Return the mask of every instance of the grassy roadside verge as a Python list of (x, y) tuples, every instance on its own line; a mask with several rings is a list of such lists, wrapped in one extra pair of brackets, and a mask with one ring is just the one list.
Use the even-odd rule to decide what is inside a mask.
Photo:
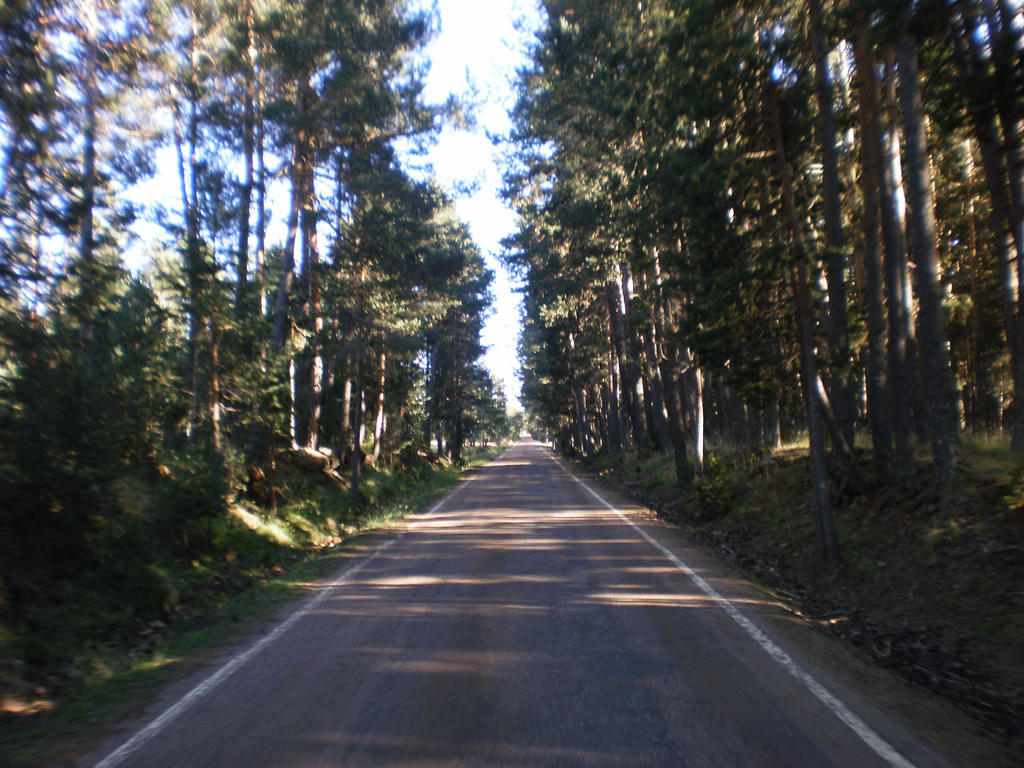
[[(196, 561), (188, 573), (165, 573), (166, 592), (176, 600), (162, 620), (141, 623), (131, 642), (86, 648), (63, 680), (54, 676), (31, 689), (3, 690), (4, 708), (0, 715), (0, 764), (14, 768), (65, 764), (89, 750), (112, 726), (138, 711), (155, 697), (161, 686), (217, 656), (219, 652), (276, 615), (311, 582), (337, 571), (352, 552), (366, 542), (367, 534), (428, 506), (458, 483), (459, 478), (500, 454), (501, 448), (471, 449), (465, 468), (440, 463), (414, 470), (367, 472), (363, 504), (350, 506), (344, 491), (294, 473), (290, 480), (292, 498), (274, 511), (245, 507), (233, 510), (239, 545), (258, 549), (258, 557), (244, 568), (238, 564), (247, 558), (239, 551), (217, 563)], [(204, 589), (193, 584), (205, 578)]]
[[(940, 494), (931, 484), (925, 466), (902, 491), (894, 491), (874, 482), (833, 499), (843, 555), (841, 574), (831, 580), (823, 572), (810, 505), (806, 446), (793, 444), (765, 457), (712, 456), (705, 474), (692, 489), (678, 490), (670, 458), (600, 457), (576, 467), (627, 495), (685, 531), (690, 540), (729, 561), (792, 608), (803, 620), (847, 641), (874, 662), (939, 695), (973, 715), (994, 738), (1024, 753), (1024, 538), (1024, 457), (996, 444), (965, 440), (961, 468), (953, 486)], [(866, 456), (862, 469), (871, 476)]]

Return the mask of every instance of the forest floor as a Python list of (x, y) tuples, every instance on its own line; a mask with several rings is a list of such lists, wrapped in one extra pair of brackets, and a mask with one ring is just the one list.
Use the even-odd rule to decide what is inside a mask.
[[(711, 456), (697, 489), (682, 493), (676, 486), (674, 464), (667, 458), (613, 460), (605, 456), (578, 466), (684, 529), (692, 540), (733, 563), (788, 604), (795, 615), (831, 634), (841, 636), (877, 662), (973, 714), (987, 733), (1024, 753), (1024, 457), (996, 444), (965, 441), (961, 465), (954, 485), (940, 493), (930, 482), (925, 465), (900, 493), (873, 483), (833, 500), (844, 560), (838, 576), (829, 579), (823, 569), (811, 508), (807, 446), (790, 445), (761, 458), (729, 459)], [(865, 475), (871, 470), (864, 455)]]
[[(40, 639), (16, 637), (0, 623), (0, 766), (15, 768), (69, 764), (90, 747), (104, 730), (143, 707), (165, 683), (187, 674), (227, 644), (273, 617), (310, 583), (337, 570), (353, 547), (359, 547), (367, 534), (426, 506), (449, 490), (465, 471), (473, 470), (501, 452), (498, 446), (470, 448), (465, 469), (433, 460), (409, 469), (365, 471), (358, 505), (349, 498), (347, 480), (329, 467), (313, 464), (308, 455), (296, 455), (278, 465), (273, 478), (262, 478), (275, 487), (262, 499), (236, 499), (217, 533), (217, 551), (182, 567), (160, 569), (164, 607), (158, 618), (134, 618), (123, 622), (106, 608), (112, 596), (98, 596), (72, 613), (54, 612), (47, 635), (76, 637), (45, 663), (32, 663), (16, 650)], [(68, 624), (83, 614), (92, 618), (89, 627)], [(94, 639), (82, 641), (83, 630), (91, 627)], [(126, 603), (121, 613), (135, 613)]]

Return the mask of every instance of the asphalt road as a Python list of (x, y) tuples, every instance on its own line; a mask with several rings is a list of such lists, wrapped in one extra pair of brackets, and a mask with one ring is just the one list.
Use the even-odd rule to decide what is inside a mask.
[(637, 511), (619, 512), (573, 478), (540, 445), (523, 443), (466, 481), (433, 511), (413, 518), (351, 559), (333, 586), (316, 586), (309, 601), (265, 636), (201, 675), (106, 746), (88, 765), (187, 768), (456, 765), (477, 766), (953, 766), (988, 758), (944, 755), (926, 728), (904, 714), (914, 705), (891, 700), (877, 684), (858, 685), (856, 673), (842, 672), (821, 648), (763, 595), (688, 548), (678, 535)]

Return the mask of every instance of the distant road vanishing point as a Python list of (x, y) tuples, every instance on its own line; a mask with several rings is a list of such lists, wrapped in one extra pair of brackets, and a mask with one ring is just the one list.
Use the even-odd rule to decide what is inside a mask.
[(765, 594), (733, 576), (649, 515), (617, 506), (573, 476), (540, 444), (521, 442), (465, 482), (433, 508), (377, 538), (268, 634), (187, 685), (83, 766), (155, 768), (303, 768), (337, 766), (877, 766), (960, 766), (981, 759), (940, 749), (926, 718), (910, 717), (902, 695), (895, 704), (879, 685), (838, 667), (828, 639), (790, 620)]

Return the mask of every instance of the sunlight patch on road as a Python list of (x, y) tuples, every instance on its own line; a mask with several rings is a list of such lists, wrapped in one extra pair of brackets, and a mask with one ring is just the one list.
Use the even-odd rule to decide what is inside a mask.
[(534, 584), (558, 582), (558, 578), (531, 574), (527, 575), (505, 575), (470, 577), (448, 576), (439, 576), (419, 574), (370, 579), (362, 583), (370, 587), (402, 587), (445, 584), (456, 585), (483, 586), (521, 582)]
[(474, 652), (442, 650), (426, 658), (403, 658), (383, 663), (380, 668), (389, 671), (422, 674), (469, 674), (493, 676), (499, 674), (502, 667), (518, 667), (525, 664), (534, 664), (550, 658), (550, 654), (518, 653), (487, 651)]
[[(515, 733), (509, 733), (506, 741), (483, 741), (467, 742), (466, 747), (477, 760), (470, 765), (492, 766), (497, 765), (526, 765), (607, 766), (611, 768), (621, 768), (625, 766), (648, 766), (651, 762), (642, 752), (638, 752), (628, 743), (616, 751), (522, 744), (514, 741)], [(335, 746), (337, 751), (359, 749), (371, 752), (382, 751), (386, 754), (406, 754), (427, 755), (426, 759), (414, 763), (404, 762), (400, 765), (452, 765), (450, 742), (442, 738), (402, 738), (370, 732), (325, 732), (317, 734), (304, 734), (303, 739), (319, 744)]]
[[(669, 594), (638, 591), (608, 591), (588, 594), (585, 599), (577, 601), (577, 604), (607, 604), (628, 606), (655, 607), (703, 608), (717, 604), (711, 597), (701, 594)], [(771, 605), (782, 607), (780, 603), (758, 600), (733, 598), (731, 602), (740, 604), (764, 606)]]
[(710, 600), (708, 598), (695, 595), (657, 594), (641, 592), (601, 592), (587, 595), (586, 598), (575, 602), (579, 604), (608, 604), (621, 606), (654, 607), (668, 607), (689, 608), (706, 607)]
[(629, 567), (617, 569), (618, 573), (644, 574), (669, 574), (676, 573), (678, 570), (671, 566), (639, 566), (637, 567)]

